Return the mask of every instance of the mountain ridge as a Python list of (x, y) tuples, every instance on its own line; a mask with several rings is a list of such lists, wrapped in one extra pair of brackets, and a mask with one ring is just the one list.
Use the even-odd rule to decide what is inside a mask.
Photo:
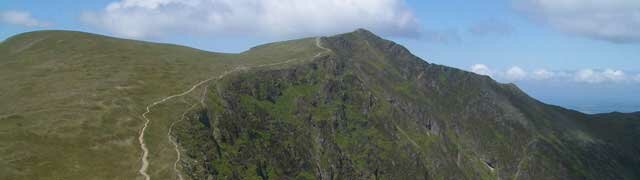
[[(532, 179), (542, 178), (559, 179), (588, 178), (609, 179), (634, 177), (632, 167), (637, 167), (637, 159), (631, 164), (620, 163), (615, 167), (598, 167), (608, 159), (586, 159), (591, 153), (608, 150), (610, 145), (600, 143), (601, 134), (589, 132), (590, 124), (583, 124), (591, 117), (579, 112), (544, 104), (530, 97), (512, 85), (498, 83), (486, 77), (447, 67), (423, 63), (419, 58), (402, 53), (408, 53), (389, 41), (373, 41), (359, 39), (368, 35), (361, 32), (328, 37), (325, 42), (337, 54), (322, 62), (316, 61), (307, 67), (300, 65), (290, 70), (243, 75), (227, 83), (233, 88), (214, 91), (221, 94), (232, 93), (213, 104), (223, 104), (215, 109), (225, 111), (216, 113), (208, 108), (206, 117), (222, 117), (221, 119), (234, 119), (234, 123), (208, 118), (200, 122), (205, 124), (205, 132), (211, 131), (216, 132), (210, 141), (217, 143), (218, 155), (202, 156), (213, 161), (224, 160), (213, 164), (233, 164), (234, 160), (224, 161), (234, 156), (224, 155), (225, 146), (256, 146), (237, 142), (233, 139), (243, 139), (242, 132), (264, 134), (278, 137), (265, 140), (263, 145), (277, 149), (279, 141), (274, 139), (290, 139), (271, 130), (256, 127), (238, 131), (232, 131), (240, 127), (252, 127), (246, 118), (265, 123), (288, 119), (295, 128), (311, 132), (342, 132), (347, 134), (325, 134), (311, 135), (300, 132), (299, 136), (309, 139), (329, 139), (329, 144), (307, 144), (303, 146), (322, 147), (320, 152), (329, 153), (358, 162), (359, 152), (340, 150), (354, 145), (349, 143), (341, 143), (340, 138), (357, 136), (360, 128), (375, 132), (360, 138), (397, 139), (386, 143), (402, 143), (404, 139), (415, 147), (403, 150), (418, 151), (414, 158), (421, 159), (429, 157), (410, 167), (404, 167), (407, 174), (397, 174), (400, 170), (383, 166), (371, 167), (372, 164), (339, 166), (340, 160), (314, 153), (302, 157), (302, 162), (311, 157), (318, 159), (314, 176), (322, 179), (328, 173), (333, 178), (375, 178), (379, 176), (391, 178), (431, 178), (444, 177), (448, 179), (501, 178)], [(278, 108), (305, 112), (306, 107), (321, 107), (312, 98), (320, 96), (329, 102), (328, 107), (339, 107), (327, 112), (346, 112), (347, 116), (337, 114), (328, 120), (313, 120), (315, 116), (323, 117), (322, 113), (313, 111), (299, 118), (311, 118), (312, 127), (296, 124), (296, 117), (281, 116), (283, 112), (273, 114), (269, 109)], [(425, 145), (420, 138), (436, 138), (436, 146), (449, 144), (459, 146), (458, 161), (446, 160), (457, 164), (439, 170), (429, 165), (429, 160), (445, 160), (449, 154), (433, 150), (440, 158), (425, 154)], [(259, 174), (270, 171), (268, 167), (274, 166), (275, 172), (266, 173), (281, 178), (303, 176), (276, 170), (293, 168), (305, 172), (305, 166), (291, 167), (276, 164), (265, 155), (264, 159), (257, 157), (242, 159), (257, 163)], [(350, 98), (367, 100), (356, 92), (363, 90), (378, 105), (382, 112), (394, 114), (395, 118), (380, 114), (372, 114), (382, 119), (372, 118), (368, 110), (361, 113), (348, 107), (371, 107), (349, 100)], [(248, 178), (246, 173), (219, 172), (214, 170), (229, 168), (233, 170), (241, 167), (221, 165), (208, 173), (214, 177)], [(419, 87), (409, 83), (406, 89), (402, 82), (411, 82), (426, 77), (415, 72), (431, 73), (437, 77), (426, 82), (427, 87)], [(358, 121), (359, 116), (349, 118), (348, 112), (359, 114), (370, 122), (379, 125), (354, 124), (358, 127), (352, 130), (339, 128)], [(328, 79), (305, 79), (317, 71), (330, 73)], [(384, 157), (374, 157), (364, 162), (386, 161), (388, 165), (395, 162)], [(365, 141), (364, 149), (384, 145), (375, 142)], [(290, 91), (303, 91), (296, 97), (307, 100), (290, 99)], [(279, 102), (280, 97), (298, 107), (289, 107)], [(513, 148), (523, 148), (524, 158), (518, 158), (520, 152), (513, 152)], [(417, 131), (427, 131), (426, 137), (412, 135)], [(388, 147), (383, 151), (401, 151), (406, 145), (399, 149)], [(464, 86), (479, 87), (483, 91), (475, 91)], [(194, 173), (195, 177), (206, 177), (207, 171), (203, 174)], [(332, 128), (321, 123), (338, 123)], [(339, 91), (334, 88), (343, 87), (352, 90)], [(615, 145), (634, 144), (633, 140)], [(464, 153), (463, 158), (466, 162), (460, 162), (460, 153)], [(274, 153), (257, 151), (248, 154)], [(440, 87), (457, 92), (440, 91)], [(339, 94), (344, 97), (330, 100)], [(207, 124), (228, 123), (221, 126)], [(347, 119), (344, 125), (340, 125), (343, 118)], [(483, 123), (471, 126), (473, 121)], [(455, 112), (461, 107), (468, 110)], [(356, 173), (344, 172), (345, 168)], [(479, 104), (467, 106), (474, 101)], [(425, 90), (415, 92), (414, 88)], [(392, 122), (403, 117), (407, 119)], [(496, 127), (508, 128), (502, 131)], [(532, 157), (549, 158), (541, 160)], [(359, 85), (360, 89), (350, 89)], [(301, 103), (312, 100), (310, 104)], [(426, 171), (427, 175), (417, 173)], [(338, 82), (348, 81), (345, 85)], [(263, 114), (256, 117), (253, 113)], [(267, 127), (276, 125), (262, 124)], [(631, 157), (627, 154), (619, 157)], [(459, 169), (461, 165), (468, 168)], [(492, 138), (504, 139), (497, 141)]]
[[(529, 96), (513, 84), (501, 84), (488, 77), (450, 67), (427, 63), (400, 45), (382, 38), (364, 29), (359, 29), (354, 32), (315, 39), (309, 38), (260, 45), (238, 54), (215, 53), (177, 46), (116, 39), (88, 34), (53, 33), (54, 39), (39, 40), (34, 44), (24, 34), (0, 44), (0, 78), (4, 83), (0, 87), (10, 90), (0, 95), (0, 101), (15, 103), (0, 105), (0, 132), (7, 135), (0, 140), (7, 148), (2, 149), (0, 179), (86, 179), (87, 172), (96, 172), (94, 179), (129, 179), (142, 177), (138, 173), (140, 152), (138, 144), (133, 141), (140, 129), (145, 106), (165, 96), (182, 92), (197, 82), (223, 74), (229, 69), (278, 63), (283, 65), (237, 71), (158, 106), (149, 116), (152, 121), (144, 139), (149, 148), (149, 176), (155, 179), (181, 178), (192, 179), (222, 178), (227, 179), (364, 179), (379, 178), (402, 179), (631, 179), (639, 177), (640, 157), (636, 130), (640, 127), (639, 114), (611, 114), (590, 115), (543, 103)], [(71, 158), (60, 159), (55, 152), (42, 151), (44, 146), (64, 153)], [(174, 141), (177, 145), (180, 157), (176, 157)], [(318, 56), (326, 48), (332, 52)]]

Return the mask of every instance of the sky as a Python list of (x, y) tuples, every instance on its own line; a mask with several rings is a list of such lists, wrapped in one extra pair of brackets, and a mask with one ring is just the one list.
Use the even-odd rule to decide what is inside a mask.
[(430, 63), (441, 64), (490, 76), (500, 82), (515, 84), (532, 96), (544, 102), (592, 113), (619, 111), (625, 112), (640, 111), (640, 71), (640, 0), (503, 0), (481, 1), (455, 0), (217, 0), (97, 0), (91, 1), (53, 0), (47, 1), (25, 0), (1, 0), (0, 5), (0, 40), (25, 32), (47, 29), (57, 29), (83, 31), (130, 39), (179, 44), (215, 52), (240, 52), (263, 43), (313, 36), (323, 36), (352, 31), (357, 28), (365, 28), (383, 37), (404, 45), (415, 54)]

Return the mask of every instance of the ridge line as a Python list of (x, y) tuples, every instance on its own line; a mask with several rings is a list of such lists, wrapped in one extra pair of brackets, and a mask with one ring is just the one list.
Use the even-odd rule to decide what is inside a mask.
[[(222, 75), (212, 77), (199, 82), (195, 84), (189, 89), (181, 93), (168, 96), (160, 100), (156, 101), (152, 103), (146, 107), (146, 112), (143, 113), (142, 116), (145, 122), (139, 133), (138, 140), (140, 145), (140, 149), (143, 151), (141, 159), (142, 163), (140, 168), (138, 171), (144, 178), (146, 180), (151, 180), (151, 178), (147, 172), (149, 165), (148, 159), (149, 151), (144, 140), (146, 130), (150, 123), (150, 119), (146, 117), (151, 111), (151, 109), (159, 104), (163, 103), (174, 98), (183, 96), (189, 94), (199, 86), (208, 82), (215, 79), (222, 79), (227, 75), (234, 72), (243, 70), (247, 70), (252, 68), (256, 68), (276, 65), (289, 63), (299, 59), (294, 58), (286, 61), (274, 63), (259, 65), (250, 67), (242, 66), (242, 65), (226, 71), (221, 74)], [(326, 52), (332, 52), (332, 50), (322, 46), (321, 37), (315, 37), (315, 43), (317, 47), (325, 51), (317, 53), (313, 58), (316, 58)]]

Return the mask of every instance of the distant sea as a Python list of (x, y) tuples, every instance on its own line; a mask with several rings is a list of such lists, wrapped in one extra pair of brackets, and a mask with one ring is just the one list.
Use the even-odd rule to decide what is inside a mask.
[(571, 105), (563, 106), (566, 108), (576, 110), (584, 113), (591, 114), (605, 113), (616, 112), (621, 112), (625, 113), (638, 112), (640, 111), (640, 105), (615, 104), (594, 104), (592, 105)]
[(573, 83), (551, 82), (522, 82), (517, 85), (531, 96), (541, 101), (549, 104), (556, 105), (586, 113), (591, 114), (617, 112), (627, 113), (640, 111), (640, 87), (640, 83), (629, 83), (589, 84)]

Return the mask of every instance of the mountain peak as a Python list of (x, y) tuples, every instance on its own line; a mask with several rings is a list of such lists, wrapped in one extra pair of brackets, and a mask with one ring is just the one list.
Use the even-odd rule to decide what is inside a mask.
[(336, 52), (346, 56), (363, 55), (369, 55), (376, 56), (376, 58), (371, 58), (370, 60), (382, 57), (386, 57), (379, 60), (383, 59), (386, 61), (401, 61), (405, 60), (421, 62), (425, 61), (413, 55), (407, 48), (406, 48), (401, 45), (389, 40), (383, 38), (375, 34), (368, 30), (360, 28), (348, 33), (341, 34), (330, 37), (326, 39)]
[(377, 36), (374, 33), (366, 29), (362, 28), (359, 28), (357, 29), (351, 33), (365, 35), (372, 35)]
[(376, 41), (380, 40), (384, 40), (383, 38), (370, 31), (366, 29), (360, 28), (357, 29), (351, 32), (339, 35), (337, 36), (345, 36), (343, 35), (350, 36), (354, 36), (361, 40), (372, 40)]
[[(317, 39), (309, 38), (265, 44), (239, 54), (209, 53), (179, 46), (121, 39), (67, 31), (40, 31), (15, 36), (0, 45), (1, 102), (20, 102), (0, 104), (1, 132), (12, 138), (0, 138), (0, 144), (6, 145), (0, 159), (20, 160), (0, 165), (3, 179), (42, 179), (56, 174), (66, 179), (84, 179), (89, 174), (98, 179), (134, 179), (147, 171), (155, 179), (167, 179), (182, 176), (192, 179), (256, 178), (287, 179), (323, 179), (326, 174), (335, 179), (373, 179), (379, 177), (394, 179), (434, 179), (445, 177), (454, 179), (640, 179), (640, 152), (635, 145), (640, 144), (640, 114), (610, 114), (588, 115), (545, 104), (529, 97), (513, 84), (499, 84), (487, 77), (440, 65), (426, 63), (399, 44), (384, 39), (365, 29), (358, 29), (352, 32)], [(65, 155), (48, 150), (64, 149)], [(133, 120), (132, 115), (142, 117), (145, 121)], [(31, 167), (41, 160), (47, 165)], [(148, 166), (137, 166), (142, 158)], [(106, 154), (110, 156), (95, 156), (91, 154)]]

